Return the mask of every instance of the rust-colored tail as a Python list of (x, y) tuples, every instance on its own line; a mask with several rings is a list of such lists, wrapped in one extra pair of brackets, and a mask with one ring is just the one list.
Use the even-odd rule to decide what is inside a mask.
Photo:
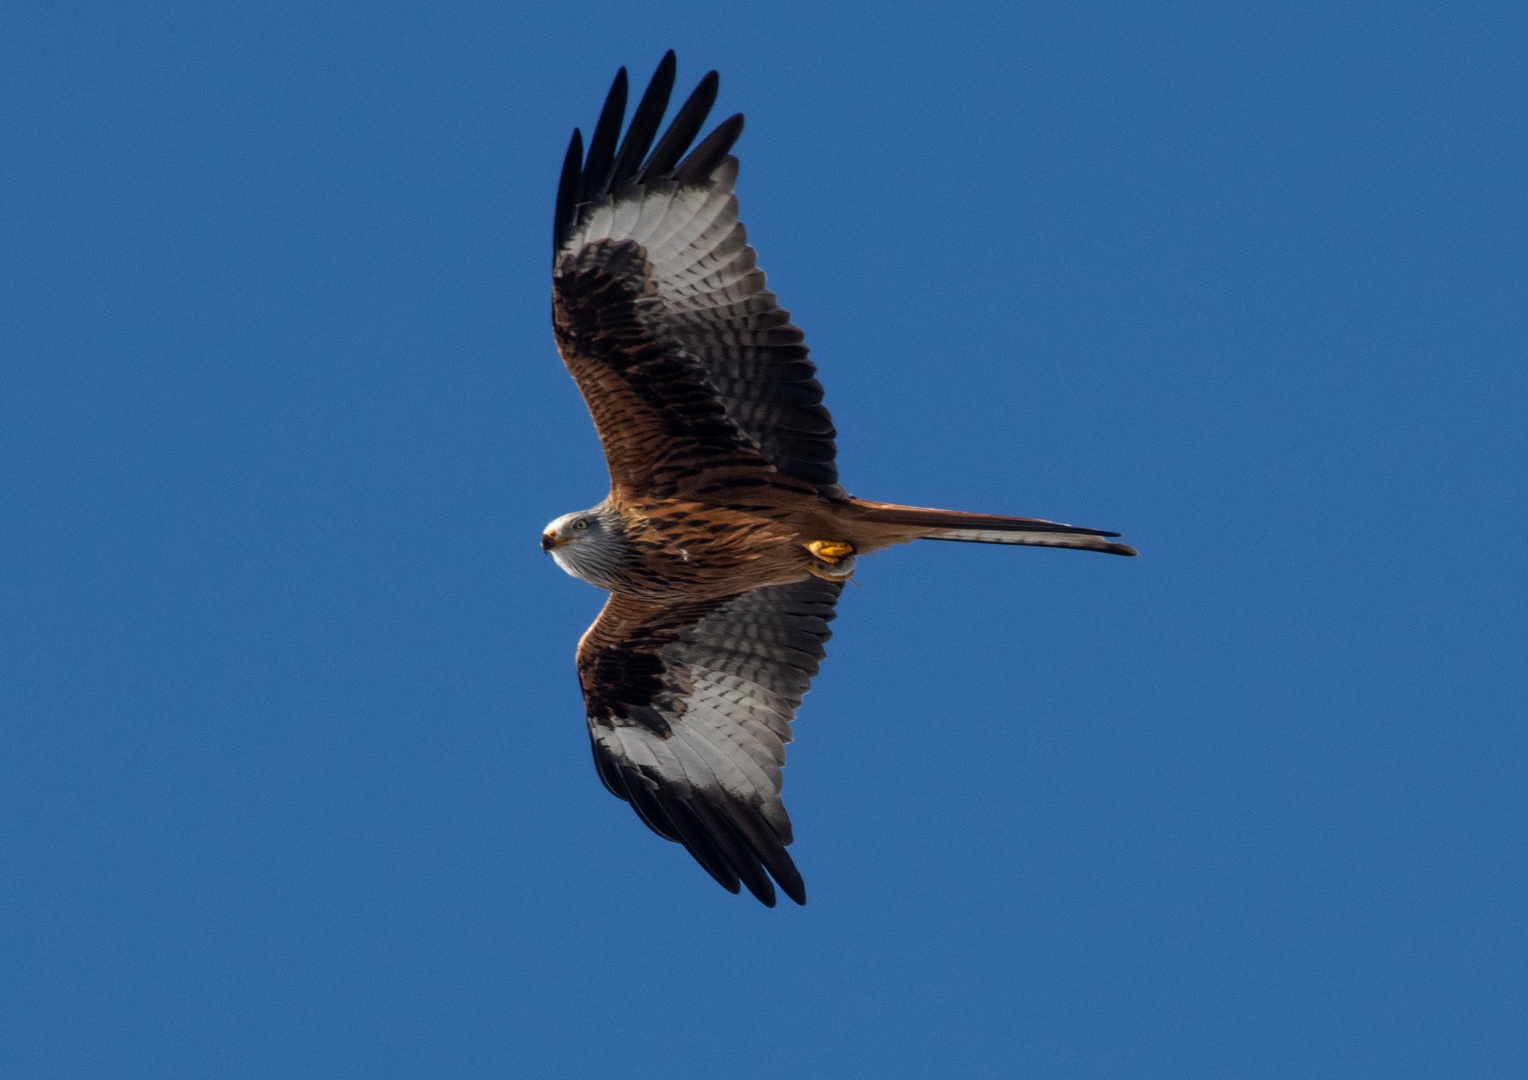
[(865, 522), (905, 526), (918, 530), (915, 538), (963, 542), (1059, 547), (1098, 551), (1123, 556), (1136, 556), (1138, 551), (1124, 544), (1111, 542), (1107, 539), (1121, 534), (1031, 518), (981, 514), (881, 503), (855, 499), (854, 504), (860, 511), (858, 518)]

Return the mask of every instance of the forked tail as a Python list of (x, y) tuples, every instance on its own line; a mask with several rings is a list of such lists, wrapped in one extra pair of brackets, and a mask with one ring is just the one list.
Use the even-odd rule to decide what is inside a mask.
[(908, 535), (915, 538), (962, 542), (1058, 547), (1091, 550), (1124, 556), (1138, 555), (1134, 548), (1107, 539), (1121, 534), (1030, 518), (981, 514), (873, 502), (855, 499), (855, 504), (860, 510), (859, 519), (866, 522), (908, 527)]

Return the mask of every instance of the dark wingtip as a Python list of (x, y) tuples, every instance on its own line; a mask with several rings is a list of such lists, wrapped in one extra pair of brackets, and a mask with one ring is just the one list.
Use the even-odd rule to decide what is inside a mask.
[(650, 147), (661, 123), (675, 81), (676, 67), (674, 50), (669, 50), (662, 59), (639, 103), (619, 149), (609, 178), (603, 190), (615, 191), (635, 176)]
[(1103, 551), (1111, 554), (1130, 557), (1138, 556), (1139, 552), (1134, 548), (1124, 544), (1109, 544)]
[(554, 259), (579, 219), (581, 207), (608, 192), (614, 192), (635, 179), (638, 183), (669, 176), (680, 186), (703, 184), (724, 161), (744, 128), (741, 112), (726, 119), (694, 148), (689, 149), (716, 99), (720, 78), (715, 70), (705, 74), (662, 136), (654, 143), (675, 82), (676, 62), (674, 49), (665, 53), (621, 138), (628, 95), (628, 69), (620, 67), (613, 81), (584, 155), (581, 131), (576, 129), (560, 177), (554, 220)]
[(638, 173), (637, 182), (643, 183), (666, 174), (673, 170), (698, 133), (715, 101), (719, 87), (719, 75), (713, 70), (704, 76), (680, 109)]
[(791, 900), (801, 907), (806, 905), (806, 897), (804, 884), (798, 875), (793, 881), (789, 882), (777, 880), (781, 888)]
[(676, 168), (674, 178), (679, 186), (703, 183), (726, 158), (728, 153), (742, 133), (744, 122), (743, 114), (737, 113), (726, 119), (692, 150)]
[(582, 138), (580, 129), (575, 128), (566, 154), (559, 181), (554, 216), (554, 260), (561, 247), (576, 214), (582, 170)]
[(579, 202), (586, 202), (593, 198), (607, 181), (614, 159), (617, 143), (624, 120), (628, 91), (627, 71), (624, 66), (619, 69), (603, 106), (589, 145), (589, 154), (585, 166)]

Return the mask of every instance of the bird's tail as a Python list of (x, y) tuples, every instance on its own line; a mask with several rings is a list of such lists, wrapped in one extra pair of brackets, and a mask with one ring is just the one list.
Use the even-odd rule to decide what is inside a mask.
[(907, 527), (910, 538), (980, 543), (1060, 547), (1098, 551), (1123, 556), (1136, 556), (1138, 551), (1124, 544), (1111, 542), (1107, 539), (1121, 534), (1030, 518), (981, 514), (873, 502), (855, 499), (854, 503), (860, 512), (856, 517), (863, 522)]

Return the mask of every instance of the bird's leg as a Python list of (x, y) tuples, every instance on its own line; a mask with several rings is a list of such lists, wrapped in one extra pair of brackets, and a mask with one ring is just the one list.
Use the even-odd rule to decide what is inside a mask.
[(851, 555), (835, 559), (831, 564), (818, 560), (808, 563), (806, 569), (812, 575), (825, 580), (839, 582), (850, 580), (855, 570), (855, 557)]
[(805, 545), (808, 551), (817, 558), (831, 565), (838, 562), (844, 556), (852, 555), (855, 550), (853, 546), (847, 542), (818, 540)]

